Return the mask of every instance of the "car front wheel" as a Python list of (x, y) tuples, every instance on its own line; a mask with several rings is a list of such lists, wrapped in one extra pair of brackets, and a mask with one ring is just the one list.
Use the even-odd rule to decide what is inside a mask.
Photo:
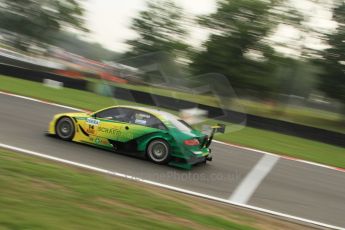
[(59, 119), (56, 125), (56, 133), (58, 137), (64, 140), (72, 140), (74, 136), (75, 132), (75, 128), (73, 122), (70, 118), (66, 117), (62, 117), (64, 118)]
[(149, 159), (155, 163), (160, 164), (165, 164), (169, 162), (171, 157), (170, 156), (170, 150), (169, 145), (165, 140), (159, 139), (157, 139), (150, 142), (147, 148), (147, 155)]

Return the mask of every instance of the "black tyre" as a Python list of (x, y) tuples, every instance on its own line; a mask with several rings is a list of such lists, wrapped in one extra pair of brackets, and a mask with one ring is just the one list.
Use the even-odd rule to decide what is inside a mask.
[(147, 155), (149, 159), (155, 163), (160, 164), (165, 164), (169, 162), (171, 158), (170, 153), (170, 148), (168, 143), (164, 140), (160, 139), (156, 139), (156, 140), (151, 141), (147, 147)]
[(73, 121), (69, 118), (68, 117), (64, 117), (60, 119), (59, 119), (56, 125), (55, 130), (58, 137), (64, 140), (72, 140), (75, 134), (75, 129)]

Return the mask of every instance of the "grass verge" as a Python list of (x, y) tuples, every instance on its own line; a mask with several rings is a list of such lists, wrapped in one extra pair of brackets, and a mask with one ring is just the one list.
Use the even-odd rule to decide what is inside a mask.
[[(236, 132), (216, 136), (216, 139), (227, 142), (237, 144), (275, 153), (303, 159), (338, 167), (345, 168), (345, 148), (335, 146), (305, 139), (272, 132), (248, 127), (244, 127)], [(135, 104), (127, 101), (117, 100), (107, 97), (98, 95), (93, 93), (65, 88), (59, 89), (55, 89), (49, 88), (39, 83), (32, 82), (4, 76), (0, 76), (0, 90), (41, 99), (90, 110), (96, 110), (116, 104)], [(227, 125), (231, 125), (229, 122)]]
[(30, 156), (24, 155), (9, 151), (0, 148), (0, 229), (224, 229), (241, 230), (264, 229), (307, 229), (306, 227), (279, 220), (263, 215), (221, 204), (177, 193), (146, 185), (141, 183), (104, 175)]

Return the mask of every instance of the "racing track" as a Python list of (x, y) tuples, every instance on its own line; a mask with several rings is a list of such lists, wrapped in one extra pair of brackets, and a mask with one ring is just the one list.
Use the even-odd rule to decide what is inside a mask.
[(0, 94), (0, 144), (5, 144), (92, 166), (184, 189), (235, 202), (246, 204), (324, 223), (345, 228), (345, 172), (338, 171), (313, 165), (267, 155), (259, 152), (216, 143), (212, 143), (213, 155), (213, 161), (205, 165), (196, 166), (190, 172), (166, 166), (156, 165), (147, 161), (94, 148), (89, 146), (59, 140), (44, 135), (48, 124), (54, 114), (69, 111), (68, 109), (12, 96)]

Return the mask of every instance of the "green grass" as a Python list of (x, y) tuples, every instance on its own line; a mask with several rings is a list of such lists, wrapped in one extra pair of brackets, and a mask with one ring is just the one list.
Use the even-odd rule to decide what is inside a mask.
[(206, 200), (172, 192), (140, 183), (103, 175), (80, 169), (50, 162), (45, 160), (0, 149), (0, 229), (113, 229), (224, 229), (241, 230), (264, 229), (297, 229), (296, 225), (246, 211), (210, 202)]
[(245, 100), (236, 100), (235, 102), (236, 106), (242, 106), (247, 113), (270, 118), (287, 121), (295, 123), (324, 129), (338, 132), (345, 133), (345, 124), (343, 115), (337, 113), (321, 110), (304, 107), (289, 105), (285, 106), (281, 105), (271, 106), (273, 105), (256, 102)]
[[(238, 131), (216, 136), (216, 139), (227, 142), (241, 145), (285, 155), (339, 167), (345, 168), (345, 148), (335, 146), (305, 139), (281, 134), (277, 133), (248, 127), (239, 127), (243, 128)], [(62, 89), (54, 89), (46, 87), (39, 83), (32, 82), (8, 77), (0, 76), (0, 90), (11, 92), (27, 96), (44, 99), (50, 101), (85, 109), (91, 110), (95, 110), (116, 104), (133, 104), (126, 101), (112, 99), (108, 97), (97, 95), (93, 93), (64, 88)], [(227, 123), (228, 126), (234, 126), (233, 124)]]

